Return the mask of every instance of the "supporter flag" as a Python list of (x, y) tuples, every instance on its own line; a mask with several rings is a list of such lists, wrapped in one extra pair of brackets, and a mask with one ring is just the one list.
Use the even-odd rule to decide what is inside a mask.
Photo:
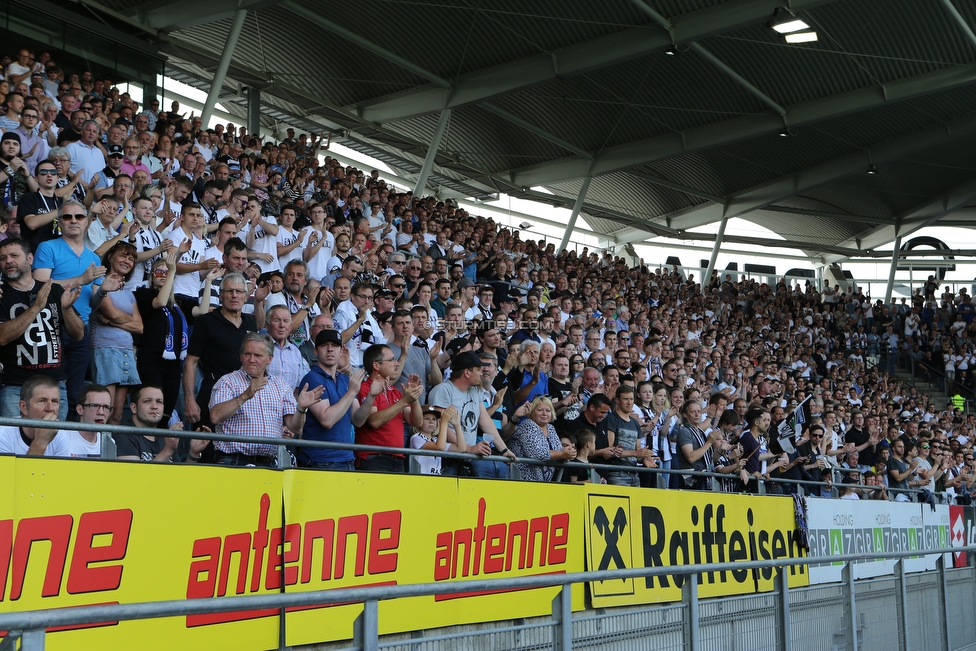
[(791, 440), (799, 436), (802, 430), (802, 426), (806, 420), (803, 407), (810, 398), (808, 396), (804, 401), (793, 410), (790, 415), (781, 422), (778, 428), (778, 440), (784, 451), (791, 454), (795, 451)]

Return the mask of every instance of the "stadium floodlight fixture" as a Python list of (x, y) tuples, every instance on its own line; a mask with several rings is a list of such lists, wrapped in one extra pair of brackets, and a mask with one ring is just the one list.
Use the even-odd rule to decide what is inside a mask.
[(798, 32), (787, 34), (784, 37), (787, 43), (792, 44), (814, 42), (818, 41), (818, 36), (816, 31), (808, 31), (804, 32)]

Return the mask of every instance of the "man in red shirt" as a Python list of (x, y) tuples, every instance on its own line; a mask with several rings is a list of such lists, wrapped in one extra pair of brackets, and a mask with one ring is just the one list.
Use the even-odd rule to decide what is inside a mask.
[[(404, 423), (419, 428), (423, 418), (421, 406), (418, 401), (423, 389), (419, 376), (411, 374), (402, 394), (388, 379), (396, 372), (398, 361), (390, 348), (382, 344), (374, 344), (365, 351), (363, 357), (363, 367), (370, 375), (362, 384), (358, 397), (361, 406), (359, 410), (370, 410), (364, 424), (356, 429), (355, 443), (360, 444), (400, 448), (404, 446)], [(405, 469), (404, 455), (360, 451), (356, 450), (356, 468), (361, 471), (404, 473)]]

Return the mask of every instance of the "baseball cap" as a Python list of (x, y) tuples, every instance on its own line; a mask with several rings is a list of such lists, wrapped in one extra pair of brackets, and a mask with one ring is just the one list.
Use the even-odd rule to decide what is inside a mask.
[(452, 357), (456, 356), (465, 346), (469, 344), (469, 341), (467, 337), (462, 336), (454, 338), (451, 342), (449, 342), (446, 348), (446, 352)]
[(470, 351), (457, 354), (454, 358), (451, 365), (452, 372), (459, 372), (471, 368), (477, 368), (489, 366), (489, 363), (481, 360), (475, 352)]
[(342, 345), (340, 335), (338, 331), (330, 329), (323, 329), (316, 335), (315, 342), (316, 347), (329, 343), (333, 343), (340, 346)]
[(108, 148), (108, 156), (118, 156), (123, 157), (123, 147), (120, 145), (110, 145)]
[(422, 407), (422, 415), (430, 414), (438, 418), (440, 418), (442, 414), (442, 409), (433, 405), (429, 404)]

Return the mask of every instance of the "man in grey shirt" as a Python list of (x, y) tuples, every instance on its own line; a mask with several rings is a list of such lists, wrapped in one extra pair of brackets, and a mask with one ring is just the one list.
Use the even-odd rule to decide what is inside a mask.
[(431, 364), (431, 359), (427, 349), (413, 345), (413, 320), (409, 311), (405, 310), (398, 310), (393, 317), (394, 339), (387, 344), (398, 361), (397, 375), (391, 377), (391, 383), (402, 391), (411, 373), (419, 376), (423, 384), (423, 391), (421, 397), (421, 403), (431, 387), (442, 383), (442, 374), (438, 364)]
[[(462, 430), (458, 435), (463, 435), (469, 451), (487, 457), (491, 454), (491, 444), (501, 455), (514, 458), (514, 454), (510, 451), (500, 435), (485, 406), (483, 392), (481, 388), (481, 368), (488, 364), (479, 359), (475, 352), (468, 351), (457, 354), (452, 362), (450, 380), (440, 383), (431, 390), (428, 402), (438, 408), (445, 408), (452, 405), (458, 409)], [(501, 465), (489, 460), (471, 460), (470, 465), (473, 476), (481, 478), (508, 478), (507, 467), (500, 468), (505, 471), (503, 476), (496, 467)], [(478, 437), (479, 426), (483, 434), (483, 438)]]

